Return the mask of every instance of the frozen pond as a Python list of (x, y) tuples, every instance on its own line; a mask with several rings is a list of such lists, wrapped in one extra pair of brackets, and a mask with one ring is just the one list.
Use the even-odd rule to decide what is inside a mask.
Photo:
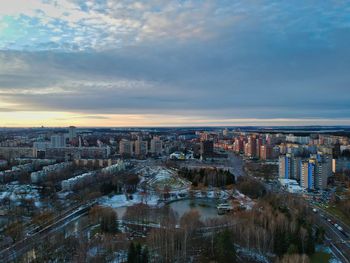
[(217, 200), (215, 199), (210, 199), (205, 198), (201, 199), (186, 199), (173, 202), (168, 205), (178, 214), (179, 218), (185, 213), (190, 211), (192, 210), (196, 210), (200, 213), (201, 217), (201, 221), (202, 220), (213, 218), (221, 216), (217, 214)]
[[(179, 217), (180, 218), (183, 214), (192, 210), (196, 210), (200, 213), (202, 221), (203, 220), (204, 220), (221, 216), (217, 214), (217, 200), (215, 199), (203, 198), (197, 199), (184, 199), (172, 202), (167, 206), (169, 206), (176, 212)], [(118, 215), (118, 218), (122, 218), (126, 211), (127, 207), (116, 207), (118, 208), (114, 208)]]

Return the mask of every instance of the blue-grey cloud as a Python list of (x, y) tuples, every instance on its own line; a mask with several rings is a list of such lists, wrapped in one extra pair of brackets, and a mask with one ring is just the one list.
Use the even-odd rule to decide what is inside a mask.
[[(346, 1), (321, 2), (316, 5), (314, 1), (248, 1), (151, 1), (146, 3), (133, 1), (120, 1), (118, 5), (113, 1), (63, 1), (55, 18), (55, 11), (48, 8), (47, 4), (41, 4), (43, 12), (9, 16), (3, 18), (7, 27), (25, 25), (21, 38), (8, 37), (0, 41), (0, 99), (7, 103), (15, 103), (19, 110), (49, 110), (80, 112), (88, 114), (132, 113), (143, 114), (171, 114), (229, 118), (350, 118), (350, 94), (349, 90), (350, 42), (350, 4)], [(67, 14), (61, 18), (65, 7)]]

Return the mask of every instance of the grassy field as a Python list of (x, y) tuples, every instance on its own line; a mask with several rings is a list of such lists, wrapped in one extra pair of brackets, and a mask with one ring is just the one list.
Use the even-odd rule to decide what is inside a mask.
[(313, 254), (310, 259), (311, 263), (328, 263), (330, 261), (331, 255), (325, 252), (317, 252)]
[(337, 207), (329, 206), (329, 207), (325, 209), (328, 212), (338, 218), (347, 225), (350, 226), (350, 218), (343, 214), (342, 211), (340, 211)]

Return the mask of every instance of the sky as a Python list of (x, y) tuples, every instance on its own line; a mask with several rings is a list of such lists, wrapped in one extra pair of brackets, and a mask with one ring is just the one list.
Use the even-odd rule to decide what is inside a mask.
[(0, 0), (0, 127), (37, 126), (185, 126), (296, 125), (350, 125), (350, 0), (275, 0), (153, 0), (143, 1), (121, 0)]

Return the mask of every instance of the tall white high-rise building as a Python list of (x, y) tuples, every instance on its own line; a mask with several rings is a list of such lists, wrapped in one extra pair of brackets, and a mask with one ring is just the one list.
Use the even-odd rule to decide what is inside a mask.
[(51, 141), (51, 148), (61, 148), (66, 146), (65, 138), (64, 135), (52, 135), (51, 138), (50, 143)]
[(133, 142), (125, 139), (122, 139), (119, 143), (119, 153), (122, 155), (133, 155)]
[(295, 156), (291, 154), (287, 154), (279, 157), (279, 177), (285, 179), (294, 179), (299, 180), (300, 178), (300, 166), (301, 158)]
[(160, 155), (162, 152), (162, 148), (163, 146), (162, 141), (159, 137), (155, 137), (151, 140), (150, 144), (151, 148), (150, 146), (150, 152), (154, 154)]
[(332, 168), (331, 163), (328, 158), (328, 156), (315, 155), (308, 159), (302, 162), (301, 177), (300, 183), (302, 188), (308, 189), (312, 189), (323, 190), (327, 188), (328, 179), (332, 174)]
[(323, 190), (327, 188), (327, 183), (329, 175), (330, 173), (331, 175), (331, 168), (330, 168), (328, 163), (326, 162), (318, 162), (316, 166), (316, 177), (314, 181), (315, 183), (315, 189), (318, 189)]
[(139, 156), (143, 156), (147, 155), (148, 151), (148, 145), (147, 141), (144, 141), (139, 138), (139, 139), (135, 141), (135, 154)]
[(75, 138), (77, 137), (76, 127), (74, 126), (69, 126), (68, 131), (68, 135), (69, 141), (70, 141)]
[(311, 190), (315, 189), (315, 184), (314, 184), (316, 169), (316, 160), (314, 159), (308, 159), (310, 160), (306, 160), (302, 161), (301, 170), (300, 186), (305, 189)]

